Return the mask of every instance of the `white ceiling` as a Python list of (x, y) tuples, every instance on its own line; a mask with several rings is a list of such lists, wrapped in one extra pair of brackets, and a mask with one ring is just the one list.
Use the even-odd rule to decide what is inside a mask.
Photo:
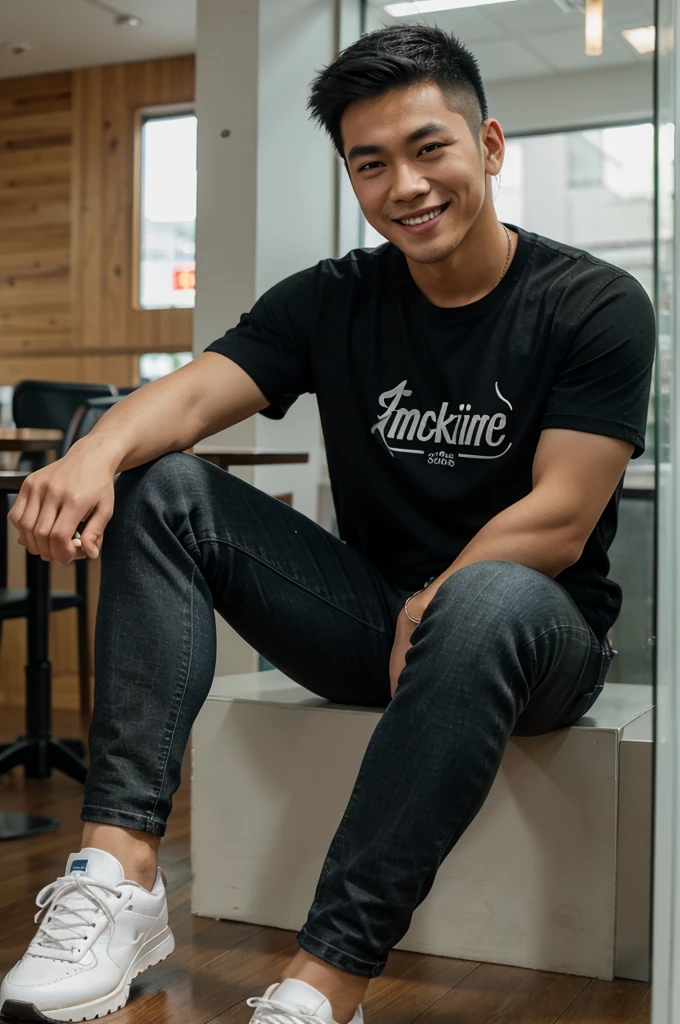
[[(103, 3), (80, 0), (0, 0), (0, 78), (5, 78), (89, 66), (136, 61), (185, 54), (195, 51), (196, 0), (107, 0)], [(141, 17), (142, 24), (135, 28), (115, 25), (115, 12)], [(31, 49), (20, 57), (9, 53), (8, 43), (30, 43)]]
[(564, 11), (555, 0), (520, 0), (474, 8), (465, 8), (406, 18), (391, 17), (383, 9), (387, 0), (369, 0), (368, 29), (386, 25), (407, 22), (435, 24), (457, 35), (473, 52), (479, 61), (482, 77), (485, 82), (540, 76), (583, 70), (596, 70), (629, 64), (649, 64), (651, 74), (652, 55), (641, 56), (621, 37), (621, 29), (654, 24), (654, 0), (604, 0), (605, 22), (603, 53), (600, 57), (586, 57), (584, 51), (584, 16), (582, 11)]
[[(103, 64), (134, 61), (189, 53), (195, 50), (196, 0), (0, 0), (0, 78)], [(368, 29), (391, 23), (422, 20), (454, 32), (476, 53), (485, 82), (646, 63), (651, 67), (652, 57), (639, 55), (621, 38), (621, 29), (653, 24), (654, 0), (605, 0), (605, 29), (604, 54), (600, 57), (584, 56), (583, 12), (564, 12), (555, 0), (521, 0), (404, 19), (391, 18), (382, 8), (387, 0), (368, 0)], [(143, 23), (137, 28), (116, 26), (115, 12), (139, 16)], [(10, 43), (28, 43), (32, 49), (19, 57), (8, 51)]]

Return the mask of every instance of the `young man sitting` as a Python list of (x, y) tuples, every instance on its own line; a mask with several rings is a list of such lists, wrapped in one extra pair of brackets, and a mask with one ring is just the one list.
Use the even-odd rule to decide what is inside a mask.
[[(332, 701), (384, 708), (320, 877), (295, 958), (262, 996), (247, 1000), (260, 1024), (361, 1024), (361, 1001), (433, 884), (437, 869), (483, 805), (511, 735), (537, 734), (570, 725), (588, 711), (602, 689), (613, 654), (607, 635), (620, 610), (621, 589), (607, 577), (624, 470), (643, 450), (655, 336), (653, 308), (642, 286), (628, 273), (569, 245), (497, 221), (491, 192), (506, 152), (501, 126), (490, 116), (476, 60), (461, 43), (438, 29), (408, 25), (373, 32), (346, 49), (313, 83), (310, 106), (343, 157), (363, 214), (388, 241), (294, 274), (262, 296), (240, 322), (188, 366), (127, 396), (60, 460), (28, 477), (9, 516), (28, 550), (62, 563), (103, 553), (96, 639), (96, 694), (81, 850), (70, 857), (65, 874), (40, 893), (40, 931), (1, 987), (0, 1008), (10, 1018), (68, 1021), (89, 1020), (125, 1005), (133, 976), (172, 953), (173, 941), (157, 858), (190, 729), (212, 683), (215, 663), (215, 610), (293, 681)], [(183, 450), (256, 412), (278, 419), (305, 391), (317, 394), (341, 541), (293, 509)]]

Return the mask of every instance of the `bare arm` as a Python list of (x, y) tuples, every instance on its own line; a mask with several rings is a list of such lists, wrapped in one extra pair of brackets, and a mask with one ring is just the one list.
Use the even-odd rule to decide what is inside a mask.
[[(465, 566), (489, 560), (507, 561), (525, 565), (554, 578), (580, 558), (586, 543), (613, 494), (634, 451), (633, 445), (616, 438), (567, 429), (548, 428), (542, 431), (533, 464), (533, 489), (528, 495), (498, 513), (474, 536), (452, 564), (424, 590), (409, 600), (409, 610), (415, 619), (421, 619), (434, 595), (447, 578)], [(397, 630), (390, 663), (391, 691), (394, 695), (415, 627), (402, 608), (397, 623)]]
[(168, 452), (186, 450), (200, 440), (247, 418), (270, 404), (249, 376), (234, 362), (220, 353), (209, 352), (202, 354), (186, 366), (149, 384), (127, 396), (105, 413), (89, 433), (72, 447), (95, 452), (109, 464), (114, 474), (141, 465)]
[[(126, 396), (104, 414), (94, 427), (59, 460), (29, 475), (23, 484), (8, 518), (19, 533), (18, 542), (45, 560), (69, 564), (74, 558), (98, 556), (104, 530), (113, 512), (115, 474), (144, 464), (168, 452), (183, 451), (201, 439), (247, 418), (268, 405), (268, 401), (252, 380), (236, 363), (219, 353), (200, 354), (192, 363)], [(80, 538), (73, 537), (80, 526)]]

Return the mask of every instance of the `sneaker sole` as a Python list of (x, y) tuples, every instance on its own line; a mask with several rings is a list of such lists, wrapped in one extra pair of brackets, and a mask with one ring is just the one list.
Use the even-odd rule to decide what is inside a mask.
[(93, 1001), (60, 1009), (53, 1009), (44, 1013), (31, 1003), (15, 1000), (5, 1000), (0, 1010), (0, 1016), (9, 1020), (48, 1022), (52, 1024), (73, 1023), (98, 1019), (106, 1016), (124, 1007), (128, 1000), (132, 981), (143, 972), (167, 959), (175, 948), (174, 936), (168, 926), (161, 933), (145, 943), (123, 980), (112, 993)]

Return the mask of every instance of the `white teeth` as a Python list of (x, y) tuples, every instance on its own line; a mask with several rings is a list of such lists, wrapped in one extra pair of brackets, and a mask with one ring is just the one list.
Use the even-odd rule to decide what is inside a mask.
[(401, 219), (401, 223), (409, 226), (424, 223), (440, 215), (443, 208), (440, 207), (423, 216), (406, 219)]

